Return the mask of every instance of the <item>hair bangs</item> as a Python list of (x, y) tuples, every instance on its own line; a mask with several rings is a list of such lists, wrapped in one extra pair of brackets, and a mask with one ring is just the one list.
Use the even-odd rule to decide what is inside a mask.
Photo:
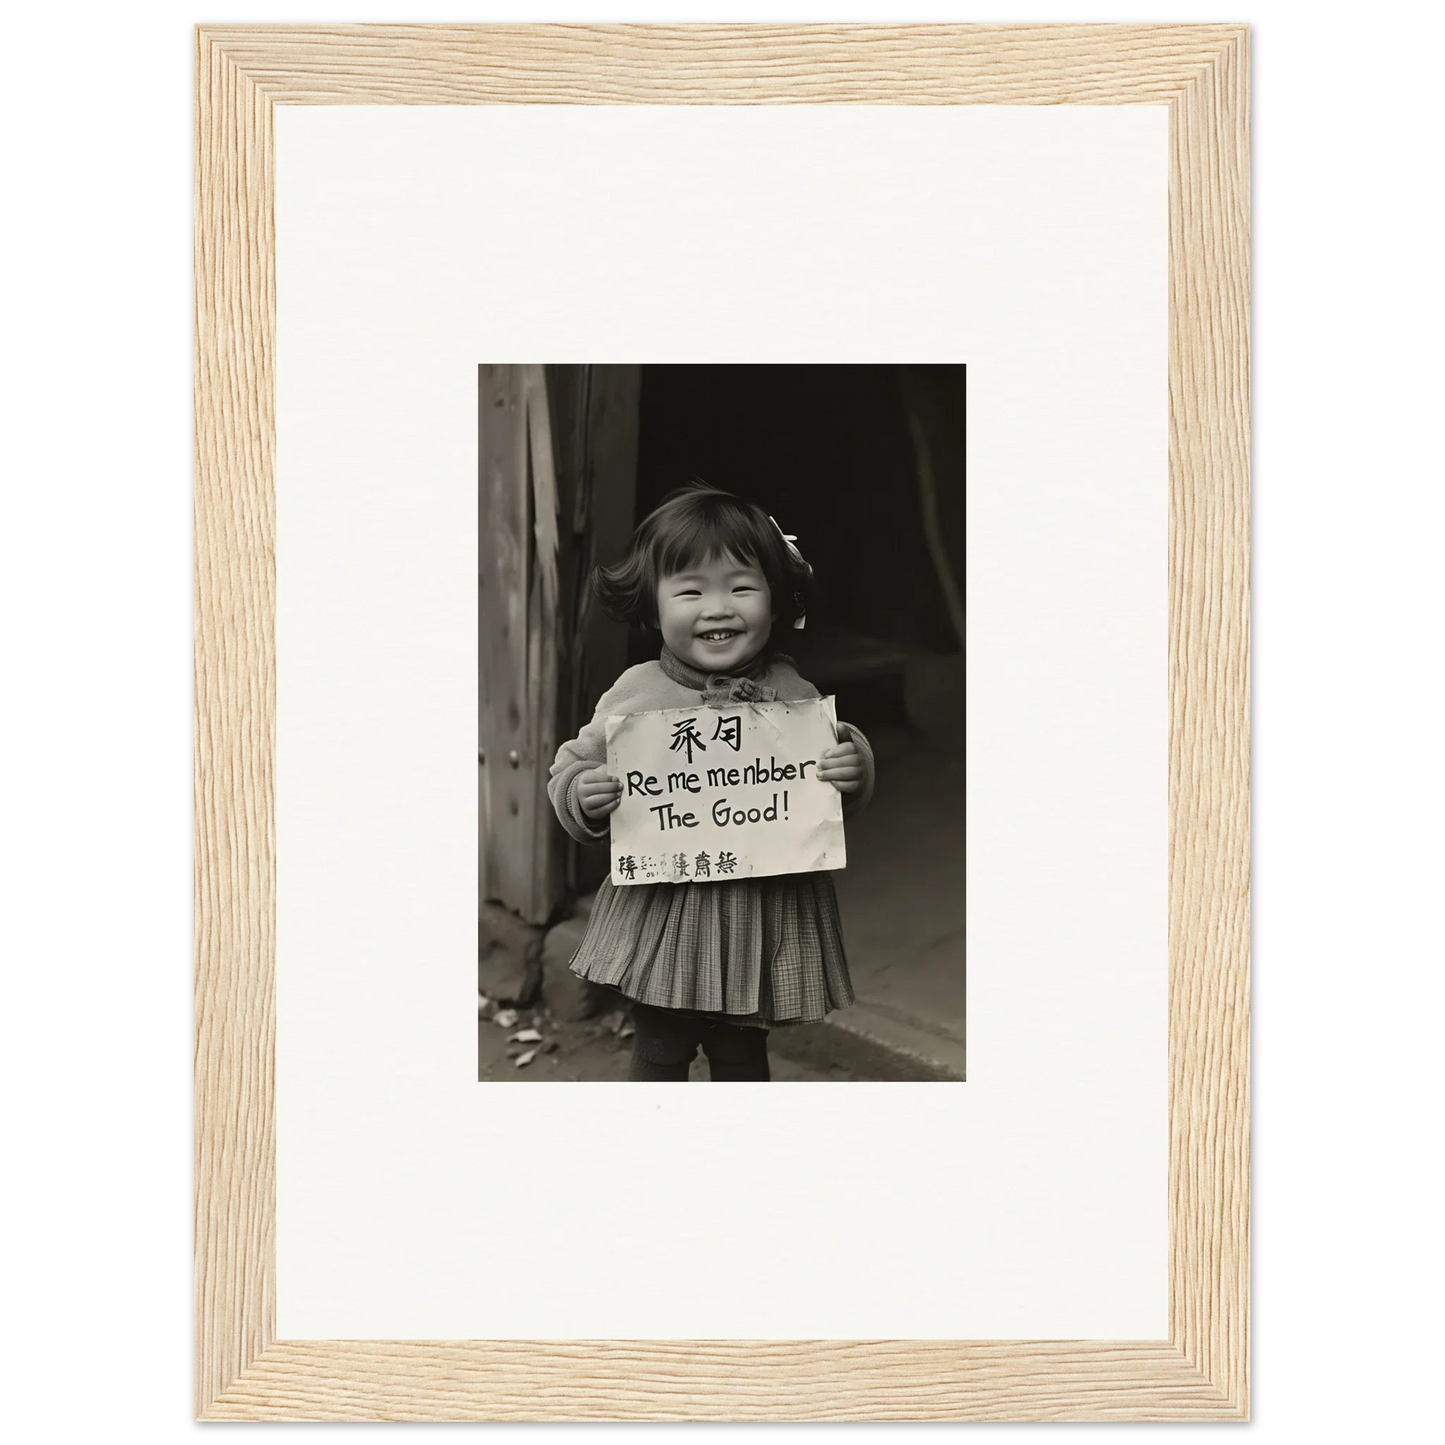
[(765, 521), (761, 529), (744, 504), (722, 493), (716, 493), (703, 504), (676, 518), (675, 525), (660, 529), (655, 557), (657, 581), (718, 559), (730, 559), (741, 565), (757, 567), (764, 572), (768, 542), (766, 532), (775, 530)]

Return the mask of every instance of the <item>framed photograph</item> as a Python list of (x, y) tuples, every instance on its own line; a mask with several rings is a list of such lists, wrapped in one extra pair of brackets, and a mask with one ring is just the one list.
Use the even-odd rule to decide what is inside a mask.
[(203, 27), (196, 32), (197, 1414), (203, 1420), (1234, 1420), (1248, 1417), (1248, 32), (1243, 26), (435, 26)]

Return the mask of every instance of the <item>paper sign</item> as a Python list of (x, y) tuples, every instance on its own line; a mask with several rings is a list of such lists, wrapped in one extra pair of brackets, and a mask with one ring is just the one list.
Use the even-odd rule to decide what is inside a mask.
[(844, 868), (846, 861), (840, 792), (815, 776), (819, 757), (838, 740), (833, 697), (794, 702), (744, 703), (729, 706), (663, 710), (610, 716), (606, 723), (608, 768), (622, 783), (621, 803), (610, 817), (613, 885), (710, 881)]

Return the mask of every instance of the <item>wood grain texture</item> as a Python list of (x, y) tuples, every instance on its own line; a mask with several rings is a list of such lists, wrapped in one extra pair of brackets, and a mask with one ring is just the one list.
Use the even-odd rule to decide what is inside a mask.
[(566, 861), (565, 836), (554, 826), (547, 784), (558, 747), (558, 699), (562, 658), (571, 641), (561, 631), (559, 584), (559, 501), (553, 432), (543, 364), (522, 364), (528, 436), (528, 466), (525, 478), (530, 488), (532, 570), (526, 635), (528, 747), (532, 786), (527, 809), (530, 825), (531, 908), (522, 916), (536, 925), (548, 923), (564, 900)]
[(859, 1341), (294, 1341), (277, 1343), (205, 1412), (212, 1419), (550, 1420), (1133, 1420), (1235, 1420), (1236, 1409), (1167, 1342)]
[[(1248, 1412), (1248, 33), (1240, 26), (669, 27), (474, 26), (208, 28), (197, 32), (196, 514), (197, 709), (196, 1249), (197, 1410), (204, 1419), (1242, 1419)], [(473, 104), (474, 103), (1166, 104), (1170, 110), (1170, 1339), (1126, 1345), (1106, 1341), (279, 1341), (275, 1339), (274, 1188), (274, 422), (273, 108), (277, 104)]]
[(1248, 573), (1249, 561), (1249, 191), (1247, 34), (1239, 33), (1171, 106), (1170, 245), (1170, 935), (1171, 1339), (1245, 1413), (1248, 1399), (1248, 1200), (1249, 708)]
[(266, 1349), (275, 1334), (274, 1023), (275, 486), (274, 361), (275, 311), (272, 104), (223, 52), (199, 33), (197, 47), (195, 262), (195, 819), (196, 841), (195, 1114), (196, 1390), (202, 1408)]
[(487, 876), (483, 898), (497, 900), (525, 917), (531, 914), (532, 803), (536, 779), (535, 761), (528, 746), (527, 681), (528, 604), (531, 593), (532, 552), (527, 487), (527, 413), (520, 367), (487, 364), (479, 368), (479, 674), (492, 685), (480, 698), (481, 805), (488, 822)]
[(1240, 27), (1209, 25), (1187, 26), (725, 25), (455, 25), (209, 28), (207, 34), (278, 104), (958, 104), (1167, 104), (1213, 61)]

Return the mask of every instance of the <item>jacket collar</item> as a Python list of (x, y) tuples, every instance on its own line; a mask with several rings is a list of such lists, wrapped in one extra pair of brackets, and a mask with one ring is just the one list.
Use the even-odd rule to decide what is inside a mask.
[(780, 655), (765, 649), (747, 665), (730, 673), (707, 674), (682, 661), (664, 645), (659, 656), (659, 663), (665, 675), (682, 686), (700, 692), (704, 703), (759, 701), (772, 701), (776, 699), (776, 689), (766, 685), (765, 681), (775, 661), (781, 660)]

